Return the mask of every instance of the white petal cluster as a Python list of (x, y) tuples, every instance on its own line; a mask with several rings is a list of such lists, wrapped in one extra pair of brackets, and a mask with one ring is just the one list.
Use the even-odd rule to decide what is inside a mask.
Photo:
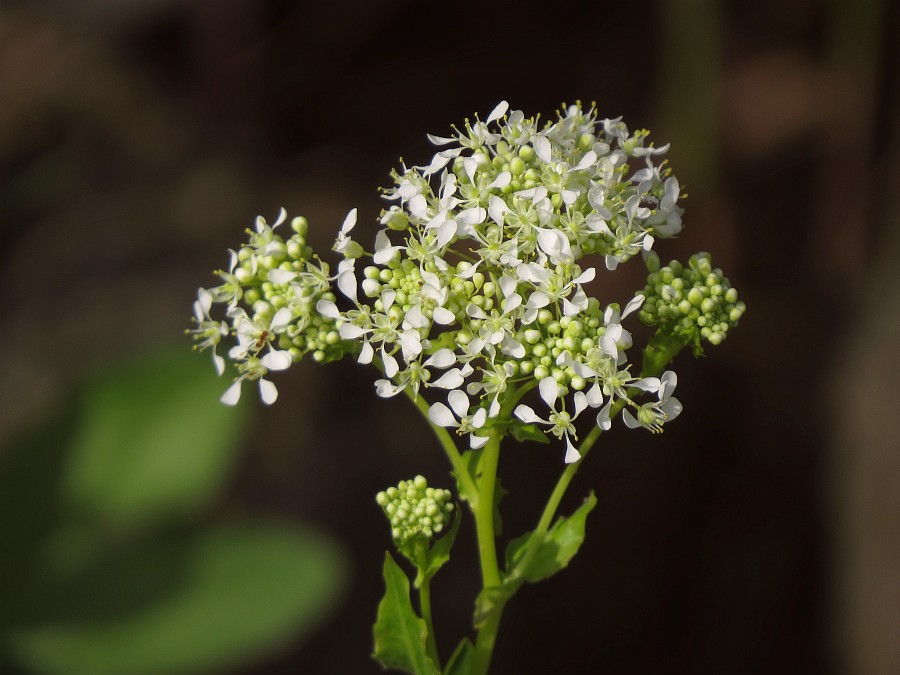
[[(292, 234), (285, 239), (277, 230), (287, 219), (284, 209), (272, 225), (259, 216), (253, 229), (248, 229), (248, 243), (237, 251), (231, 251), (228, 269), (217, 273), (223, 283), (215, 288), (199, 290), (194, 306), (196, 328), (191, 331), (198, 349), (211, 349), (216, 370), (221, 376), (225, 369), (225, 358), (216, 352), (222, 341), (231, 338), (234, 344), (226, 352), (237, 371), (237, 377), (220, 399), (227, 405), (234, 405), (239, 401), (243, 382), (257, 381), (262, 402), (271, 405), (277, 398), (277, 388), (266, 376), (271, 372), (284, 370), (310, 352), (316, 361), (338, 359), (346, 353), (334, 321), (316, 310), (317, 303), (334, 299), (329, 266), (315, 257), (306, 242), (308, 222), (300, 216), (291, 221)], [(223, 319), (213, 319), (210, 314), (214, 305), (222, 305)]]
[[(604, 306), (586, 293), (585, 285), (595, 280), (597, 270), (580, 262), (589, 254), (610, 270), (652, 247), (655, 239), (680, 232), (679, 184), (660, 159), (667, 149), (646, 145), (647, 132), (630, 133), (620, 119), (597, 119), (596, 110), (574, 105), (561, 112), (558, 121), (544, 125), (501, 103), (482, 121), (468, 121), (450, 137), (428, 136), (440, 148), (428, 164), (392, 173), (394, 185), (383, 192), (392, 205), (383, 211), (371, 261), (356, 277), (358, 257), (348, 258), (338, 285), (352, 306), (342, 311), (340, 302), (320, 301), (318, 311), (340, 323), (340, 338), (360, 341), (359, 362), (380, 361), (385, 377), (376, 383), (377, 394), (391, 397), (409, 388), (416, 396), (428, 388), (450, 390), (431, 405), (430, 419), (467, 437), (470, 448), (483, 446), (508, 388), (539, 385), (549, 411), (544, 417), (522, 404), (515, 415), (520, 422), (542, 425), (566, 443), (566, 461), (576, 461), (574, 419), (588, 407), (601, 408), (597, 424), (602, 424), (611, 404), (639, 379), (632, 376), (626, 352), (632, 338), (621, 322), (642, 305), (643, 294), (630, 299), (623, 310), (615, 303)], [(342, 251), (347, 245), (347, 232), (343, 229), (334, 248)]]
[[(543, 123), (501, 103), (483, 121), (477, 118), (445, 137), (428, 136), (440, 148), (427, 164), (392, 172), (393, 184), (382, 192), (391, 205), (383, 211), (372, 248), (352, 239), (359, 215), (352, 209), (342, 224), (332, 250), (342, 258), (334, 275), (306, 246), (306, 220), (293, 219), (294, 234), (286, 240), (276, 233), (285, 213), (271, 226), (259, 218), (246, 246), (235, 252), (218, 288), (200, 291), (195, 309), (197, 347), (210, 348), (220, 373), (225, 361), (216, 350), (228, 336), (236, 342), (227, 352), (239, 374), (222, 401), (236, 403), (244, 380), (258, 381), (263, 401), (272, 403), (277, 393), (265, 375), (286, 368), (308, 352), (320, 363), (352, 353), (360, 363), (375, 363), (384, 375), (375, 384), (378, 395), (389, 398), (402, 392), (428, 397), (430, 421), (466, 437), (470, 449), (482, 447), (492, 433), (507, 433), (517, 425), (541, 427), (565, 443), (567, 463), (577, 460), (575, 419), (588, 408), (597, 409), (596, 424), (608, 429), (612, 404), (619, 399), (632, 408), (638, 424), (656, 431), (674, 409), (661, 398), (652, 407), (653, 415), (628, 396), (633, 387), (656, 394), (672, 386), (647, 387), (627, 355), (633, 339), (623, 324), (645, 301), (644, 293), (625, 299), (625, 305), (589, 296), (586, 285), (599, 282), (595, 264), (610, 272), (640, 253), (648, 257), (657, 238), (673, 236), (681, 230), (680, 186), (662, 158), (668, 148), (649, 145), (647, 131), (630, 132), (620, 119), (600, 119), (593, 107), (568, 106), (551, 123)], [(517, 400), (530, 388), (537, 387), (547, 411), (536, 411)], [(209, 315), (214, 303), (225, 304), (225, 322)]]

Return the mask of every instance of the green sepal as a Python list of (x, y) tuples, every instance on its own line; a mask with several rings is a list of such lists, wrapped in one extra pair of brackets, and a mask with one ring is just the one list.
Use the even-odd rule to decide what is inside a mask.
[(373, 628), (374, 644), (373, 657), (386, 669), (392, 668), (413, 675), (439, 675), (439, 671), (427, 654), (426, 642), (427, 636), (427, 627), (425, 621), (416, 614), (410, 599), (410, 586), (408, 577), (396, 563), (390, 553), (386, 553), (383, 574), (386, 588), (384, 597), (379, 604), (376, 622)]
[(444, 675), (470, 675), (474, 658), (474, 647), (469, 638), (463, 638), (450, 658), (444, 670)]
[[(531, 542), (536, 533), (528, 533), (510, 542), (506, 550), (507, 578), (513, 580), (519, 578), (532, 582), (547, 578), (566, 567), (578, 551), (584, 539), (586, 517), (598, 503), (596, 497), (592, 491), (583, 504), (570, 517), (560, 517), (549, 530), (537, 543)], [(536, 547), (533, 553), (526, 560), (526, 553), (532, 546)]]

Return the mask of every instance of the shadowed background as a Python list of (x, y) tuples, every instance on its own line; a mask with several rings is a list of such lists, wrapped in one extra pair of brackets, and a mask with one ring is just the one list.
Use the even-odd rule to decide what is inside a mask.
[[(389, 171), (399, 163), (427, 164), (432, 151), (425, 138), (507, 99), (513, 108), (550, 119), (563, 101), (597, 101), (601, 116), (623, 116), (630, 129), (649, 127), (657, 144), (672, 143), (668, 158), (687, 193), (684, 233), (656, 247), (663, 261), (708, 249), (747, 302), (748, 313), (726, 342), (698, 362), (684, 354), (675, 364), (685, 413), (659, 437), (619, 429), (602, 440), (572, 485), (565, 511), (593, 488), (599, 497), (585, 546), (565, 574), (519, 593), (506, 612), (492, 673), (900, 673), (900, 456), (896, 382), (900, 325), (898, 54), (892, 43), (900, 26), (899, 6), (886, 0), (729, 3), (698, 0), (675, 2), (454, 5), (394, 1), (353, 4), (247, 0), (29, 1), (0, 6), (0, 280), (9, 296), (0, 319), (0, 446), (0, 468), (32, 498), (42, 484), (40, 469), (13, 469), (19, 439), (36, 425), (45, 427), (85, 381), (121, 362), (147, 361), (165, 345), (186, 353), (191, 302), (260, 213), (272, 219), (280, 206), (310, 219), (310, 244), (325, 256), (348, 209), (360, 208), (359, 241), (371, 240)], [(314, 621), (268, 633), (229, 660), (191, 666), (219, 673), (365, 673), (379, 670), (367, 657), (389, 531), (372, 497), (378, 490), (421, 472), (435, 485), (450, 486), (447, 466), (426, 426), (405, 400), (378, 400), (371, 372), (347, 362), (321, 368), (310, 361), (277, 378), (281, 396), (273, 409), (244, 405), (248, 421), (186, 518), (191, 528), (265, 518), (327, 534), (345, 573)], [(560, 454), (543, 446), (508, 447), (502, 458), (505, 533), (513, 537), (532, 526), (562, 466)], [(451, 563), (433, 584), (439, 644), (445, 655), (468, 626), (477, 582), (472, 527), (465, 522)], [(38, 607), (31, 615), (3, 615), (0, 653), (11, 672), (68, 672), (21, 651), (21, 631), (62, 620)], [(26, 545), (33, 510), (13, 503), (1, 554), (11, 559)], [(602, 302), (621, 300), (643, 284), (637, 262), (594, 287)], [(65, 617), (76, 624), (93, 609), (89, 587)], [(188, 545), (170, 527), (163, 540), (176, 553)], [(166, 564), (150, 557), (146, 579), (159, 578)], [(246, 625), (258, 617), (243, 605), (233, 605)], [(229, 613), (229, 605), (211, 603), (208, 613)]]

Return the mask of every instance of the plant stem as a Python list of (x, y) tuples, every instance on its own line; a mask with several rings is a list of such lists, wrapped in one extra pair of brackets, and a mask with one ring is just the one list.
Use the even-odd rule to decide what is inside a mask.
[[(502, 582), (497, 558), (494, 522), (494, 499), (500, 447), (500, 435), (492, 434), (483, 451), (479, 492), (480, 499), (475, 515), (479, 555), (484, 589), (498, 585)], [(504, 604), (500, 603), (491, 612), (480, 629), (476, 641), (471, 675), (487, 675)]]
[[(426, 624), (427, 631), (426, 642), (426, 649), (429, 656), (440, 671), (441, 667), (440, 659), (437, 647), (435, 631), (432, 616), (430, 589), (430, 576), (424, 575), (419, 590), (419, 598), (420, 610), (422, 617)], [(425, 549), (422, 547), (417, 547), (418, 564), (420, 569), (424, 569), (426, 565), (425, 554)]]
[(469, 675), (487, 675), (505, 603), (505, 602), (496, 606), (486, 619), (478, 633), (475, 645), (472, 666)]
[(483, 450), (480, 482), (478, 488), (479, 499), (475, 513), (477, 537), (483, 584), (485, 588), (499, 584), (501, 580), (497, 557), (494, 524), (494, 501), (497, 470), (499, 461), (500, 437), (493, 433)]

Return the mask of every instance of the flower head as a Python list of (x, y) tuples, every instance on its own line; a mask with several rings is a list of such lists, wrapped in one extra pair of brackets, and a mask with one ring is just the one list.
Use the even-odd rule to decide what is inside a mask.
[(398, 546), (419, 538), (427, 540), (441, 533), (449, 522), (450, 515), (454, 509), (450, 490), (429, 487), (426, 478), (420, 475), (413, 479), (400, 481), (398, 485), (376, 494), (376, 502), (380, 505), (391, 524), (393, 538)]

